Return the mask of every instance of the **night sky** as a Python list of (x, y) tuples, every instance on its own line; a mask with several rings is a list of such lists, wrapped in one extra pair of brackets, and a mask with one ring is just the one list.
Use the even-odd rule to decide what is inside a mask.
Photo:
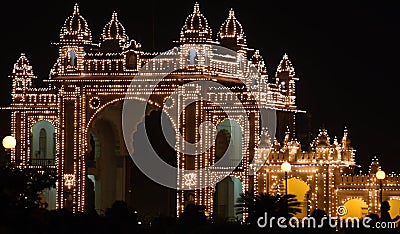
[[(283, 54), (287, 53), (295, 68), (296, 74), (300, 79), (297, 85), (297, 105), (312, 115), (312, 125), (315, 135), (320, 127), (327, 128), (332, 140), (334, 136), (342, 137), (344, 126), (347, 126), (352, 144), (357, 150), (356, 161), (367, 169), (372, 157), (377, 156), (386, 172), (400, 172), (400, 156), (398, 152), (400, 137), (397, 111), (400, 79), (398, 57), (400, 37), (399, 30), (400, 14), (394, 4), (380, 1), (286, 1), (220, 0), (216, 1), (204, 0), (199, 2), (201, 11), (206, 17), (213, 30), (213, 37), (215, 39), (220, 26), (228, 15), (229, 8), (233, 7), (237, 18), (243, 26), (249, 47), (259, 49), (267, 65), (270, 78), (274, 75), (278, 64)], [(3, 5), (0, 17), (1, 27), (1, 38), (0, 75), (3, 82), (0, 86), (1, 106), (7, 106), (10, 102), (11, 81), (8, 77), (12, 71), (12, 67), (21, 52), (25, 52), (39, 79), (46, 79), (52, 66), (57, 59), (58, 49), (50, 42), (56, 42), (61, 28), (66, 18), (72, 14), (74, 1), (10, 1)], [(145, 51), (164, 51), (173, 47), (185, 19), (193, 10), (194, 1), (149, 1), (109, 1), (104, 3), (99, 1), (78, 1), (81, 13), (87, 21), (92, 32), (93, 41), (97, 43), (103, 27), (111, 18), (112, 11), (116, 11), (130, 38), (140, 42)], [(9, 134), (9, 111), (2, 111), (0, 115), (0, 138)]]

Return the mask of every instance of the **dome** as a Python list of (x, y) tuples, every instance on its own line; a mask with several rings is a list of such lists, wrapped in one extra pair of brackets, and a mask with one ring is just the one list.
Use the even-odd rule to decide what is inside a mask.
[(81, 16), (79, 12), (79, 8), (78, 4), (75, 4), (73, 14), (67, 18), (61, 31), (61, 33), (60, 37), (64, 39), (82, 39), (90, 41), (91, 39), (91, 32), (85, 19)]
[(31, 67), (27, 58), (24, 53), (21, 53), (21, 55), (17, 61), (14, 65), (13, 72), (12, 74), (15, 76), (19, 76), (35, 78), (35, 75), (34, 77), (32, 66)]
[(316, 146), (324, 147), (328, 147), (330, 144), (330, 139), (328, 135), (327, 130), (323, 129), (324, 130), (320, 130), (319, 135), (317, 137), (316, 142)]
[(278, 73), (285, 72), (289, 72), (289, 76), (295, 77), (295, 71), (293, 66), (291, 62), (288, 58), (288, 55), (285, 53), (277, 69), (276, 76), (277, 77), (278, 77)]
[(234, 43), (235, 46), (239, 45), (245, 45), (246, 43), (246, 39), (241, 25), (236, 18), (233, 10), (232, 8), (229, 12), (229, 16), (228, 17), (222, 25), (218, 34), (218, 37), (222, 44), (226, 44), (223, 42)]
[(125, 32), (125, 30), (123, 26), (119, 21), (117, 17), (117, 13), (115, 12), (113, 12), (112, 16), (111, 21), (107, 23), (103, 29), (102, 38), (103, 41), (108, 40), (121, 40), (119, 41), (123, 44), (127, 43), (129, 39)]
[(252, 65), (254, 65), (257, 69), (259, 73), (263, 75), (267, 75), (267, 72), (265, 63), (263, 57), (260, 55), (259, 50), (256, 50), (252, 57), (251, 56), (251, 61)]
[(209, 41), (211, 41), (212, 32), (204, 15), (200, 13), (199, 7), (199, 3), (195, 3), (193, 13), (189, 15), (186, 19), (185, 23), (181, 31), (181, 35), (180, 42), (183, 43), (203, 43)]

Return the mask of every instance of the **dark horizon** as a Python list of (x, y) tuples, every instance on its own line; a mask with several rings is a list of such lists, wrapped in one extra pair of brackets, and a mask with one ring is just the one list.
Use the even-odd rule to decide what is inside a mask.
[[(199, 1), (201, 11), (205, 16), (213, 30), (213, 38), (216, 38), (220, 26), (226, 18), (230, 8), (234, 8), (236, 17), (242, 25), (250, 48), (259, 49), (267, 65), (269, 78), (273, 78), (276, 68), (284, 53), (288, 54), (300, 79), (296, 90), (298, 107), (312, 115), (312, 125), (314, 136), (318, 135), (318, 128), (326, 127), (332, 141), (335, 135), (340, 141), (345, 126), (347, 126), (352, 144), (356, 150), (356, 162), (362, 165), (365, 173), (373, 156), (377, 156), (386, 172), (399, 172), (400, 158), (396, 157), (396, 147), (400, 141), (395, 108), (398, 81), (396, 76), (399, 29), (398, 24), (400, 16), (392, 3), (375, 3), (371, 1), (322, 3), (288, 1), (269, 3), (254, 1), (225, 0), (217, 1)], [(1, 41), (3, 45), (0, 74), (3, 78), (0, 107), (10, 105), (11, 79), (7, 77), (12, 73), (12, 67), (22, 51), (26, 54), (39, 80), (47, 79), (50, 70), (58, 55), (57, 47), (50, 44), (57, 41), (60, 30), (66, 18), (72, 14), (74, 2), (46, 2), (21, 1), (7, 3), (6, 11), (0, 16), (4, 27)], [(137, 2), (110, 2), (103, 4), (92, 1), (78, 2), (81, 14), (85, 17), (92, 32), (93, 41), (97, 43), (104, 26), (111, 18), (111, 14), (115, 10), (129, 37), (141, 43), (144, 51), (164, 51), (173, 47), (187, 16), (192, 12), (195, 1), (170, 1), (166, 2), (153, 0)], [(10, 117), (8, 111), (2, 111), (0, 134), (1, 138), (10, 133)]]

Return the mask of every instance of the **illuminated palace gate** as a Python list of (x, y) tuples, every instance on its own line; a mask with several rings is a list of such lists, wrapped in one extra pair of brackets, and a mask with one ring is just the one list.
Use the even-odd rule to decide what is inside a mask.
[[(236, 18), (233, 9), (222, 24), (216, 40), (212, 39), (211, 29), (200, 11), (199, 4), (195, 4), (193, 11), (186, 19), (181, 31), (178, 45), (169, 51), (161, 53), (144, 52), (138, 42), (129, 39), (115, 12), (104, 28), (99, 44), (93, 43), (90, 30), (77, 5), (62, 27), (58, 43), (59, 55), (45, 82), (48, 87), (42, 88), (35, 85), (35, 76), (26, 56), (22, 54), (15, 64), (12, 74), (12, 105), (6, 109), (11, 110), (11, 134), (17, 139), (18, 145), (12, 151), (12, 161), (21, 166), (40, 169), (47, 166), (56, 170), (61, 179), (55, 188), (43, 191), (49, 209), (62, 208), (78, 211), (94, 208), (103, 213), (116, 200), (123, 200), (143, 213), (178, 215), (191, 203), (206, 205), (206, 211), (217, 220), (240, 219), (234, 209), (238, 195), (244, 191), (278, 193), (284, 192), (284, 174), (279, 167), (287, 160), (292, 166), (288, 181), (288, 192), (296, 195), (303, 205), (300, 217), (309, 214), (312, 210), (321, 209), (334, 217), (338, 206), (357, 207), (354, 215), (363, 216), (370, 212), (379, 213), (379, 182), (374, 175), (380, 167), (376, 160), (367, 175), (355, 175), (355, 151), (351, 146), (346, 129), (341, 141), (330, 139), (326, 130), (321, 130), (310, 146), (308, 151), (303, 151), (294, 134), (295, 117), (299, 111), (296, 106), (295, 88), (297, 80), (294, 68), (285, 53), (277, 68), (275, 75), (268, 77), (263, 58), (257, 50), (250, 56), (243, 28)], [(132, 140), (126, 144), (133, 147), (135, 155), (145, 155), (150, 150), (142, 146), (141, 139), (145, 138), (144, 129), (148, 130), (153, 147), (164, 161), (179, 168), (177, 175), (178, 184), (188, 186), (190, 190), (179, 190), (167, 189), (144, 176), (133, 163), (127, 151), (122, 133), (121, 120), (122, 104), (131, 81), (136, 90), (130, 97), (140, 103), (148, 103), (145, 117), (133, 119), (131, 123), (135, 127), (130, 133)], [(230, 175), (219, 182), (210, 179), (204, 174), (185, 176), (182, 169), (200, 169), (213, 164), (226, 152), (231, 163), (222, 169), (231, 171)], [(383, 184), (383, 199), (391, 201), (393, 215), (399, 214), (400, 184), (398, 175), (388, 175)], [(174, 108), (178, 121), (171, 119), (167, 126), (176, 142), (169, 148), (159, 129), (161, 113)], [(180, 134), (190, 143), (198, 142), (201, 136), (211, 148), (194, 156), (183, 152), (184, 146)], [(259, 110), (269, 109), (276, 110), (276, 135), (273, 127), (264, 132), (265, 122), (260, 121)], [(191, 81), (213, 81), (229, 88), (224, 90), (193, 83)], [(212, 131), (205, 131), (199, 124), (209, 120), (215, 127), (216, 139), (211, 139)], [(148, 83), (168, 74), (165, 70), (173, 71), (154, 89), (149, 87)], [(235, 97), (241, 101), (222, 110), (218, 103), (231, 101)], [(177, 94), (170, 99), (164, 99), (177, 90)], [(196, 101), (185, 108), (184, 102)], [(245, 115), (239, 111), (239, 106), (245, 108)], [(219, 50), (216, 45), (231, 49)], [(164, 204), (165, 210), (156, 210)], [(151, 94), (150, 100), (142, 97)], [(142, 120), (149, 120), (145, 127)], [(202, 101), (198, 101), (200, 97), (208, 97)], [(259, 101), (256, 107), (253, 98)], [(203, 188), (194, 190), (190, 186)], [(230, 141), (234, 147), (227, 147)], [(217, 175), (210, 173), (211, 178)]]
[[(233, 165), (237, 163), (229, 177), (217, 184), (195, 190), (179, 190), (172, 197), (171, 209), (180, 214), (189, 203), (204, 204), (210, 215), (214, 212), (222, 218), (236, 216), (232, 208), (238, 195), (245, 191), (257, 191), (257, 179), (250, 175), (250, 163), (255, 157), (267, 155), (256, 153), (261, 129), (258, 110), (251, 98), (256, 97), (260, 107), (277, 109), (277, 139), (282, 140), (286, 126), (293, 132), (294, 116), (297, 111), (295, 103), (295, 75), (293, 67), (286, 54), (281, 61), (274, 78), (269, 81), (263, 58), (256, 50), (249, 61), (246, 60), (248, 51), (245, 34), (232, 9), (221, 28), (217, 41), (213, 41), (210, 27), (199, 9), (199, 5), (195, 4), (193, 13), (188, 16), (182, 29), (178, 46), (165, 53), (151, 53), (142, 51), (140, 44), (128, 38), (115, 12), (105, 26), (99, 44), (93, 43), (90, 30), (76, 5), (71, 16), (67, 18), (61, 30), (59, 42), (55, 43), (59, 49), (59, 57), (51, 70), (49, 79), (44, 80), (49, 86), (45, 88), (35, 87), (33, 70), (24, 54), (16, 62), (11, 76), (13, 80), (12, 100), (12, 133), (19, 143), (12, 153), (12, 159), (21, 165), (40, 169), (45, 166), (55, 168), (61, 177), (55, 191), (47, 191), (49, 200), (54, 197), (51, 207), (83, 211), (87, 207), (105, 211), (116, 200), (126, 200), (128, 204), (136, 199), (133, 193), (143, 188), (132, 184), (132, 177), (135, 173), (122, 136), (121, 119), (122, 104), (126, 91), (130, 84), (141, 86), (136, 96), (132, 94), (131, 99), (149, 102), (148, 116), (164, 107), (164, 98), (179, 88), (178, 96), (173, 101), (180, 108), (184, 107), (183, 101), (198, 101), (197, 91), (204, 91), (210, 101), (222, 102), (237, 96), (248, 115), (244, 117), (234, 106), (224, 111), (208, 102), (196, 102), (186, 108), (178, 122), (171, 123), (171, 128), (177, 133), (182, 133), (188, 142), (197, 142), (200, 137), (199, 123), (210, 120), (217, 128), (216, 145), (204, 153), (193, 156), (176, 153), (175, 163), (179, 169), (198, 169), (213, 164), (226, 151), (226, 143), (232, 140), (235, 146), (229, 152)], [(217, 82), (229, 88), (229, 92), (222, 95), (211, 88), (204, 90), (200, 85), (182, 86), (187, 83), (201, 80)], [(147, 88), (145, 84), (159, 75), (166, 68), (174, 70), (155, 90)], [(235, 52), (218, 54), (212, 44), (219, 44)], [(141, 67), (145, 70), (142, 75), (143, 79), (134, 79)], [(143, 94), (152, 94), (150, 101), (139, 98)], [(195, 183), (205, 183), (205, 177), (198, 176)], [(212, 142), (211, 132), (201, 135)], [(181, 141), (176, 141), (177, 152), (182, 148)], [(134, 125), (141, 126), (142, 120), (137, 119)], [(179, 183), (185, 183), (184, 178), (178, 176)], [(229, 121), (226, 115), (232, 116)]]

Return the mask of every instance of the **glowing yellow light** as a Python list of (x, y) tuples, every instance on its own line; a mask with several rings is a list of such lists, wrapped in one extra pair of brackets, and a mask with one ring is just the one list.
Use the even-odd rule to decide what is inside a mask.
[(287, 172), (291, 171), (291, 164), (290, 163), (286, 161), (287, 162), (282, 163), (281, 165), (281, 169), (283, 172)]
[(2, 143), (5, 149), (11, 149), (15, 148), (16, 144), (16, 139), (12, 136), (7, 136), (3, 139)]
[(379, 170), (376, 174), (376, 178), (380, 180), (381, 180), (385, 179), (386, 175), (384, 171), (383, 170)]

